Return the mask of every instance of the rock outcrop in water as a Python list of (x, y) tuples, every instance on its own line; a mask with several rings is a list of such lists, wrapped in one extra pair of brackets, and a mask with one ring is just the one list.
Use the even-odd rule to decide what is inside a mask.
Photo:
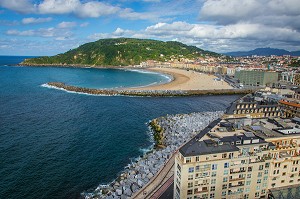
[(155, 119), (157, 125), (159, 125), (163, 131), (163, 140), (160, 141), (165, 145), (165, 148), (159, 149), (155, 149), (145, 154), (134, 162), (128, 165), (118, 178), (108, 185), (100, 185), (93, 192), (87, 193), (82, 193), (82, 196), (88, 199), (93, 198), (129, 198), (134, 193), (140, 189), (151, 180), (151, 179), (178, 148), (180, 146), (193, 137), (206, 127), (209, 123), (218, 118), (224, 113), (219, 111), (217, 112), (209, 112), (185, 114), (169, 115)]

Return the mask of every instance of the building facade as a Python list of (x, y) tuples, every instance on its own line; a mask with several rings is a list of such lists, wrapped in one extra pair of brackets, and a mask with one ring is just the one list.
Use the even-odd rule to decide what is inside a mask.
[(236, 71), (235, 74), (235, 78), (239, 79), (241, 84), (248, 86), (263, 86), (270, 85), (277, 82), (278, 80), (278, 73), (276, 72), (257, 71), (252, 71), (242, 70), (240, 71)]
[(179, 149), (175, 159), (174, 186), (174, 198), (179, 199), (198, 199), (214, 198), (218, 199), (237, 198), (247, 199), (258, 198), (267, 198), (272, 196), (272, 191), (281, 188), (286, 188), (292, 186), (299, 187), (300, 181), (300, 130), (295, 122), (288, 120), (283, 120), (279, 118), (271, 119), (258, 119), (239, 118), (215, 121), (215, 123), (210, 125), (194, 138)]
[(260, 93), (258, 92), (254, 94), (249, 94), (233, 102), (227, 110), (223, 117), (226, 118), (237, 118), (246, 117), (255, 118), (272, 117), (276, 117), (281, 116), (281, 112), (278, 103), (277, 99), (272, 98), (272, 99), (266, 96), (262, 97), (262, 95), (257, 95)]

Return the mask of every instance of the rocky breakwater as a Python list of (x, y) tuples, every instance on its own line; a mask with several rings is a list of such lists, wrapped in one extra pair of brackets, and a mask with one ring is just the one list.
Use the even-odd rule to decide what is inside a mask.
[(234, 89), (212, 90), (140, 90), (118, 89), (94, 89), (74, 86), (63, 84), (65, 83), (57, 82), (52, 82), (45, 84), (49, 87), (61, 89), (68, 91), (80, 93), (82, 93), (94, 95), (106, 95), (111, 96), (118, 95), (129, 96), (152, 97), (159, 97), (182, 96), (188, 96), (209, 95), (235, 95), (252, 93), (253, 91), (254, 90), (242, 89)]
[[(153, 149), (127, 166), (117, 179), (107, 185), (100, 185), (92, 192), (87, 192), (81, 194), (85, 198), (129, 198), (137, 191), (147, 184), (151, 179), (178, 148), (180, 146), (193, 137), (206, 127), (209, 123), (218, 118), (224, 113), (220, 111), (217, 112), (209, 112), (185, 114), (169, 115), (152, 120), (149, 124), (149, 126), (155, 141), (156, 146), (160, 145), (161, 147)], [(161, 135), (161, 136), (154, 137), (157, 133)]]

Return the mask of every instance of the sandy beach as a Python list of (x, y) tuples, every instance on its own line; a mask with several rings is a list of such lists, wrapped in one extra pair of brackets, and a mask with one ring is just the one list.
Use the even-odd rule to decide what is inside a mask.
[[(215, 80), (217, 77), (213, 75), (210, 75), (193, 71), (189, 70), (190, 71), (180, 69), (166, 68), (150, 68), (146, 70), (148, 70), (167, 74), (173, 76), (174, 80), (170, 82), (165, 84), (151, 86), (145, 87), (140, 87), (137, 89), (142, 90), (203, 90), (224, 89), (232, 89), (232, 88), (229, 84), (224, 81), (217, 81)], [(133, 90), (136, 88), (132, 88)]]

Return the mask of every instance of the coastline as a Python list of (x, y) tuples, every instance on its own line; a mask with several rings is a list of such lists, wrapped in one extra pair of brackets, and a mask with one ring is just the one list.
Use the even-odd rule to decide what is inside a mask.
[[(160, 140), (164, 143), (165, 147), (159, 149), (154, 147), (148, 152), (143, 155), (130, 164), (128, 164), (116, 179), (109, 183), (104, 185), (99, 185), (93, 192), (84, 192), (80, 195), (86, 199), (95, 198), (127, 198), (134, 197), (135, 193), (138, 193), (146, 185), (151, 182), (151, 181), (178, 148), (187, 141), (191, 139), (213, 121), (219, 118), (225, 113), (221, 111), (214, 112), (206, 112), (183, 114), (169, 115), (151, 120), (156, 120), (157, 124), (160, 125), (163, 130), (163, 140)], [(149, 128), (153, 138), (155, 133), (154, 129)]]
[(117, 89), (113, 90), (109, 89), (94, 89), (67, 85), (61, 82), (51, 82), (41, 85), (41, 86), (53, 89), (56, 89), (74, 93), (85, 94), (99, 96), (120, 96), (143, 97), (177, 97), (190, 96), (213, 95), (237, 95), (246, 94), (254, 92), (254, 90), (248, 89), (231, 89), (197, 90), (151, 90), (147, 88), (145, 89), (133, 90), (135, 89)]
[(143, 67), (139, 65), (133, 66), (101, 66), (93, 65), (71, 64), (23, 64), (21, 63), (17, 66), (47, 67), (82, 68), (108, 69), (114, 69), (127, 70), (139, 72), (144, 72), (142, 71), (157, 73), (157, 74), (166, 75), (171, 80), (168, 82), (159, 82), (153, 85), (148, 85), (136, 87), (130, 87), (115, 89), (110, 90), (139, 90), (143, 91), (152, 90), (176, 90), (180, 91), (193, 90), (211, 90), (234, 89), (224, 81), (216, 81), (217, 77), (213, 75), (198, 72), (190, 70), (176, 68), (156, 67)]
[[(139, 87), (139, 90), (176, 90), (180, 91), (180, 90), (184, 91), (191, 90), (217, 90), (228, 89), (232, 89), (234, 88), (227, 83), (223, 81), (216, 81), (217, 77), (213, 75), (210, 75), (189, 70), (173, 68), (160, 68), (156, 67), (154, 68), (148, 68), (145, 70), (167, 75), (173, 77), (173, 80), (167, 83), (163, 84), (152, 85), (152, 86)], [(134, 90), (137, 88), (123, 88), (126, 89), (130, 90)]]

